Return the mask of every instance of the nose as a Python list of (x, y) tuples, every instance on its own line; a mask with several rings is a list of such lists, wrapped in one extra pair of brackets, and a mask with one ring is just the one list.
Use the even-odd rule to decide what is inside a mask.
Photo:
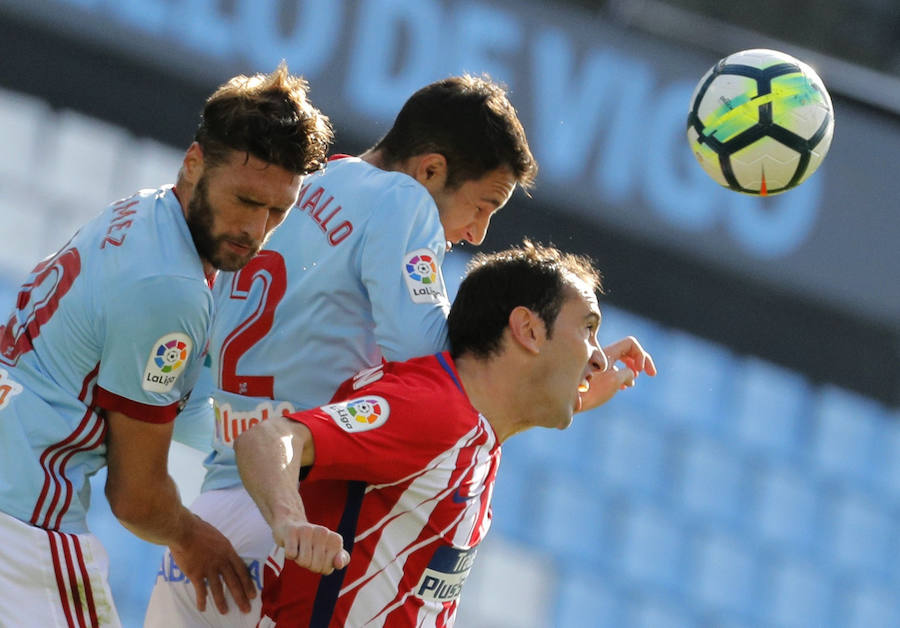
[(483, 219), (476, 219), (467, 231), (467, 240), (472, 244), (476, 246), (482, 244), (486, 236), (489, 227), (490, 219), (490, 215)]
[(603, 372), (609, 369), (610, 366), (609, 361), (604, 351), (598, 348), (599, 349), (595, 349), (591, 357), (591, 367), (599, 372)]
[(247, 214), (241, 229), (253, 242), (258, 244), (264, 240), (266, 235), (277, 223), (271, 224), (269, 211), (257, 208)]

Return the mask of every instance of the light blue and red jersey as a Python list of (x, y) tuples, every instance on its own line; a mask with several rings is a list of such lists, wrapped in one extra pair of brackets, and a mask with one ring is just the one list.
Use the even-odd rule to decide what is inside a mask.
[(78, 231), (58, 253), (38, 264), (19, 292), (12, 313), (0, 321), (0, 510), (34, 526), (74, 533), (87, 532), (85, 518), (90, 496), (89, 477), (106, 464), (104, 410), (121, 412), (137, 420), (161, 423), (174, 420), (179, 403), (195, 380), (208, 337), (213, 301), (203, 268), (172, 186), (153, 190), (145, 190), (113, 204)]
[[(210, 343), (216, 432), (213, 452), (208, 458), (204, 491), (240, 485), (232, 448), (234, 437), (255, 423), (282, 412), (316, 407), (327, 402), (341, 383), (360, 370), (388, 360), (401, 360), (446, 349), (446, 319), (449, 309), (441, 268), (447, 245), (436, 205), (426, 188), (404, 173), (383, 171), (353, 156), (331, 160), (324, 171), (306, 178), (296, 205), (260, 254), (238, 273), (220, 275), (215, 288), (216, 312)], [(203, 402), (200, 390), (190, 405)]]
[(408, 626), (441, 627), (453, 625), (461, 589), (475, 558), (476, 548), (489, 529), (491, 496), (502, 450), (488, 421), (473, 408), (461, 386), (453, 363), (446, 352), (369, 369), (344, 384), (329, 405), (288, 416), (310, 428), (315, 448), (315, 462), (299, 487), (308, 520), (339, 532), (352, 556), (347, 568), (324, 577), (297, 566), (277, 551), (266, 563), (263, 594), (263, 614), (281, 626)]

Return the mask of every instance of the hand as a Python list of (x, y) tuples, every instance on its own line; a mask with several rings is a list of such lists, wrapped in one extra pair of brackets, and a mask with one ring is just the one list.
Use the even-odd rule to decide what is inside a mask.
[[(582, 411), (598, 407), (611, 399), (618, 391), (634, 386), (638, 374), (643, 372), (651, 376), (656, 376), (657, 372), (653, 359), (634, 337), (629, 336), (602, 348), (607, 357), (608, 367), (605, 371), (594, 371), (590, 381), (590, 390), (582, 395)], [(616, 364), (621, 362), (622, 368)]]
[(173, 558), (183, 573), (189, 578), (195, 589), (197, 607), (200, 612), (206, 611), (207, 584), (220, 614), (227, 614), (228, 608), (222, 584), (223, 579), (236, 603), (242, 612), (247, 613), (251, 608), (249, 600), (256, 596), (256, 588), (245, 564), (235, 551), (226, 537), (214, 527), (195, 515), (188, 537), (181, 544), (169, 546)]
[(330, 574), (336, 569), (342, 569), (349, 563), (350, 555), (343, 547), (343, 540), (341, 536), (325, 527), (305, 522), (295, 522), (276, 523), (272, 527), (275, 543), (284, 548), (285, 558), (294, 561), (298, 565), (315, 573), (326, 575)]

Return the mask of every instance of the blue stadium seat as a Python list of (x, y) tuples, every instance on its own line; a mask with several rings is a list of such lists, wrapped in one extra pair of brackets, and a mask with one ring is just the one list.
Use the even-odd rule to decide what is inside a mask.
[(604, 560), (608, 547), (606, 540), (608, 533), (608, 514), (591, 478), (555, 470), (547, 470), (532, 477), (533, 483), (526, 493), (524, 509), (530, 514), (524, 522), (528, 526), (527, 537), (531, 544), (552, 554), (561, 561), (577, 561), (583, 564), (598, 564)]
[(647, 411), (612, 402), (606, 411), (609, 415), (598, 418), (593, 425), (593, 445), (591, 454), (584, 458), (584, 470), (611, 488), (646, 494), (659, 495), (663, 489), (666, 477), (666, 456), (669, 445), (666, 427), (647, 418)]
[(592, 571), (575, 567), (564, 570), (560, 576), (555, 617), (554, 628), (618, 628), (622, 626), (620, 615), (620, 601), (623, 595), (611, 585), (611, 580), (605, 573)]
[(900, 607), (898, 607), (896, 588), (887, 586), (878, 586), (864, 582), (842, 591), (843, 605), (840, 621), (840, 625), (844, 628), (900, 628)]
[(821, 535), (821, 493), (812, 479), (799, 468), (774, 464), (760, 469), (754, 481), (754, 496), (752, 507), (748, 508), (747, 515), (753, 528), (751, 532), (764, 543), (773, 545), (780, 551), (809, 553), (818, 546)]
[(806, 380), (798, 374), (755, 358), (747, 358), (742, 361), (735, 379), (735, 398), (730, 420), (734, 436), (741, 445), (764, 454), (788, 456), (795, 451), (801, 414), (809, 405), (810, 387)]
[(816, 467), (827, 475), (835, 475), (860, 480), (869, 478), (872, 470), (871, 466), (877, 443), (877, 432), (881, 418), (879, 405), (873, 401), (833, 386), (825, 386), (820, 392), (816, 400), (814, 410), (814, 431), (812, 435), (812, 456)]
[(896, 564), (896, 556), (892, 550), (897, 528), (897, 518), (884, 504), (859, 491), (844, 489), (829, 492), (827, 505), (824, 511), (825, 531), (823, 547), (827, 549), (827, 559), (839, 570), (864, 570), (870, 573), (885, 576)]
[(834, 584), (828, 574), (823, 572), (820, 566), (812, 562), (781, 560), (771, 565), (763, 577), (765, 588), (765, 598), (769, 602), (763, 606), (765, 619), (772, 625), (785, 628), (839, 628), (831, 621), (835, 618)]
[(673, 589), (682, 586), (687, 534), (684, 525), (671, 513), (651, 503), (631, 503), (618, 518), (620, 537), (615, 549), (615, 555), (617, 569), (628, 582), (662, 588)]
[(686, 511), (702, 520), (711, 519), (739, 524), (744, 514), (746, 464), (741, 453), (729, 449), (726, 444), (715, 439), (700, 436), (687, 440), (679, 453), (676, 469), (679, 484), (677, 494), (679, 503)]
[(697, 625), (688, 614), (683, 605), (671, 599), (664, 599), (652, 596), (643, 595), (640, 597), (632, 600), (626, 612), (627, 620), (622, 623), (630, 628), (692, 628)]
[(716, 431), (727, 421), (726, 405), (731, 399), (734, 376), (734, 361), (732, 355), (723, 347), (679, 331), (671, 331), (666, 342), (666, 353), (658, 356), (657, 365), (661, 376), (651, 384), (653, 394), (650, 399), (663, 418), (681, 425)]
[(751, 615), (755, 612), (759, 566), (755, 547), (748, 544), (745, 539), (725, 532), (714, 530), (702, 534), (695, 539), (688, 585), (690, 594), (704, 611), (728, 612), (740, 615)]

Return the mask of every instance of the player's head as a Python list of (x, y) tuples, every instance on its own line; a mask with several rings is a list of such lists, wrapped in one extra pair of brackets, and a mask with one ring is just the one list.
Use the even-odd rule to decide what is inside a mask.
[(184, 208), (187, 223), (200, 256), (211, 267), (231, 271), (241, 269), (259, 250), (272, 230), (282, 221), (297, 198), (303, 175), (322, 168), (332, 136), (329, 121), (307, 100), (305, 79), (291, 75), (284, 63), (269, 75), (237, 76), (220, 86), (208, 99), (193, 143), (186, 153), (176, 188)]
[(521, 245), (490, 254), (478, 253), (469, 262), (466, 273), (451, 307), (448, 323), (451, 354), (455, 358), (464, 353), (486, 358), (498, 352), (512, 311), (521, 306), (533, 311), (546, 326), (548, 335), (552, 336), (555, 321), (575, 282), (580, 282), (593, 293), (602, 293), (601, 277), (588, 258), (560, 251), (554, 247), (536, 244), (527, 239)]
[(290, 74), (286, 65), (284, 61), (271, 74), (240, 75), (232, 78), (220, 86), (208, 97), (194, 138), (202, 150), (207, 167), (213, 167), (227, 160), (232, 152), (236, 151), (299, 175), (304, 175), (322, 168), (326, 161), (326, 154), (333, 136), (328, 118), (310, 103), (307, 97), (308, 84), (302, 77)]
[(537, 163), (532, 155), (521, 123), (503, 87), (485, 77), (462, 75), (435, 82), (417, 91), (405, 103), (388, 132), (371, 150), (380, 152), (386, 165), (403, 170), (415, 159), (416, 172), (408, 172), (428, 188), (437, 203), (447, 239), (452, 242), (467, 241), (478, 244), (483, 240), (492, 214), (506, 203), (517, 185), (528, 188), (533, 185), (537, 172)]
[(580, 386), (588, 384), (593, 373), (608, 368), (607, 360), (597, 341), (596, 334), (601, 319), (596, 294), (602, 291), (601, 279), (589, 259), (532, 243), (526, 240), (522, 246), (495, 253), (475, 255), (454, 301), (448, 318), (449, 340), (453, 359), (470, 358), (487, 362), (497, 359), (511, 372), (515, 372), (526, 389), (519, 392), (536, 410), (534, 424), (558, 427), (566, 427), (580, 404)]

